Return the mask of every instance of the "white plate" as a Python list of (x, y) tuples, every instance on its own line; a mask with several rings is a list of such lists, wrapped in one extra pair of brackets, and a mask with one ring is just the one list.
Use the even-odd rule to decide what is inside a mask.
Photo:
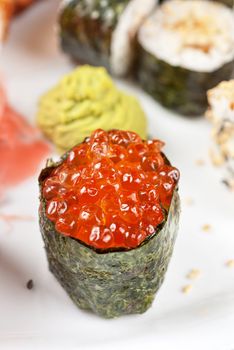
[[(76, 308), (48, 270), (37, 221), (38, 196), (37, 177), (31, 179), (8, 193), (7, 201), (1, 205), (0, 213), (34, 216), (34, 221), (13, 223), (11, 231), (6, 233), (7, 226), (1, 221), (0, 226), (0, 349), (11, 349), (146, 349), (173, 350), (177, 349), (234, 350), (234, 269), (225, 267), (225, 262), (230, 259), (234, 259), (234, 194), (229, 192), (221, 183), (221, 173), (211, 166), (208, 156), (210, 125), (202, 118), (193, 120), (180, 117), (164, 110), (137, 88), (120, 82), (123, 88), (135, 93), (140, 99), (148, 115), (151, 134), (166, 141), (166, 151), (170, 159), (181, 171), (180, 191), (182, 199), (182, 212), (180, 230), (174, 253), (165, 282), (157, 296), (152, 308), (146, 314), (124, 317), (114, 320), (103, 320), (92, 314), (83, 312)], [(57, 1), (47, 0), (37, 5), (14, 22), (8, 43), (1, 54), (0, 65), (7, 87), (11, 103), (33, 122), (35, 114), (38, 97), (51, 86), (66, 72), (73, 67), (59, 51), (56, 41), (56, 32), (53, 25), (55, 21)], [(191, 282), (184, 278), (191, 268), (201, 269), (201, 277)], [(190, 283), (194, 286), (189, 294), (182, 294), (181, 288)], [(30, 291), (26, 289), (26, 282), (32, 278), (36, 287)], [(202, 232), (201, 227), (205, 224), (213, 225), (210, 233)], [(204, 158), (205, 166), (196, 166), (196, 159)], [(186, 205), (186, 198), (194, 199), (194, 205)]]

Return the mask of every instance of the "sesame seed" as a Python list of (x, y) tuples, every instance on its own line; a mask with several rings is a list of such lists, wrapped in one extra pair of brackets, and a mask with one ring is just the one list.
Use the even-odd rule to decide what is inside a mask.
[(225, 265), (230, 268), (233, 268), (234, 266), (234, 259), (230, 259), (232, 260), (228, 260)]
[(231, 179), (232, 180), (227, 179), (223, 179), (225, 180), (222, 180), (222, 182), (230, 191), (234, 191), (234, 178), (233, 180)]
[(199, 166), (204, 166), (205, 165), (205, 161), (202, 159), (197, 159), (196, 161), (196, 165)]
[(33, 289), (34, 285), (34, 283), (32, 279), (31, 279), (27, 282), (26, 286), (28, 290), (29, 290)]
[(188, 197), (185, 199), (185, 204), (188, 206), (190, 206), (194, 204), (194, 200), (192, 198)]
[(210, 157), (212, 162), (214, 166), (218, 167), (222, 165), (224, 162), (224, 161), (223, 157), (219, 154), (216, 153), (212, 150), (210, 150)]
[(207, 232), (211, 231), (212, 228), (211, 225), (207, 224), (204, 224), (202, 227), (202, 231)]
[(201, 275), (201, 271), (198, 269), (194, 269), (190, 270), (186, 276), (187, 279), (191, 279), (192, 280), (196, 279)]
[(190, 284), (191, 285), (187, 285), (181, 288), (183, 289), (182, 290), (181, 289), (182, 293), (186, 294), (190, 293), (192, 289), (192, 285)]

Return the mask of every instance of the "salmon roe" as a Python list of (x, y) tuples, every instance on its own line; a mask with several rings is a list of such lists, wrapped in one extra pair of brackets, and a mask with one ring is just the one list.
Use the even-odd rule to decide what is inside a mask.
[(56, 230), (64, 235), (72, 237), (98, 249), (119, 248), (134, 248), (141, 244), (146, 238), (154, 233), (156, 228), (165, 220), (165, 215), (170, 205), (174, 191), (179, 179), (179, 170), (169, 165), (161, 151), (164, 144), (158, 140), (144, 141), (136, 134), (132, 132), (113, 130), (108, 132), (98, 129), (82, 143), (72, 149), (65, 160), (51, 172), (50, 176), (43, 182), (43, 196), (46, 201), (46, 215), (55, 225)]

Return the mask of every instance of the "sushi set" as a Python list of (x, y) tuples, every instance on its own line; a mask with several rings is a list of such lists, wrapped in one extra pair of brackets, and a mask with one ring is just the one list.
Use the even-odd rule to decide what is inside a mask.
[(130, 74), (138, 80), (143, 89), (165, 106), (176, 112), (190, 116), (203, 114), (207, 107), (206, 91), (222, 81), (230, 79), (233, 70), (234, 60), (234, 29), (233, 10), (216, 2), (210, 1), (190, 1), (178, 0), (166, 1), (158, 7), (156, 1), (102, 1), (90, 2), (77, 0), (65, 2), (60, 15), (60, 31), (62, 48), (74, 61), (106, 66), (114, 75), (125, 76)]
[[(2, 280), (0, 290), (0, 311), (7, 319), (0, 321), (0, 349), (62, 348), (74, 349), (77, 344), (89, 349), (124, 348), (124, 340), (116, 340), (115, 325), (129, 344), (128, 349), (138, 349), (147, 344), (150, 350), (157, 341), (167, 350), (193, 338), (191, 349), (220, 350), (221, 346), (232, 347), (232, 325), (234, 321), (233, 280), (234, 252), (233, 248), (234, 208), (234, 2), (229, 0), (9, 0), (0, 0), (0, 140), (0, 274)], [(165, 339), (167, 326), (174, 328), (173, 337)], [(200, 339), (196, 338), (194, 324), (199, 324)], [(106, 326), (105, 343), (101, 341), (102, 328)], [(93, 329), (93, 341), (88, 335), (88, 328)], [(53, 323), (60, 334), (56, 337)], [(212, 316), (213, 328), (208, 326)]]

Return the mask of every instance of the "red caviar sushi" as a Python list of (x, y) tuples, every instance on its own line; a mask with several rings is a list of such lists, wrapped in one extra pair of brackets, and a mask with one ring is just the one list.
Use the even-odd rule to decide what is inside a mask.
[[(145, 141), (133, 132), (114, 130), (107, 132), (97, 129), (93, 134), (66, 154), (58, 164), (54, 164), (43, 170), (40, 177), (41, 197), (40, 223), (51, 270), (79, 307), (91, 309), (100, 315), (106, 317), (113, 317), (128, 313), (144, 312), (151, 304), (156, 291), (161, 284), (171, 255), (178, 225), (179, 203), (177, 188), (179, 177), (179, 171), (171, 165), (161, 150), (164, 144), (160, 140)], [(93, 282), (101, 288), (102, 292), (93, 289)], [(121, 272), (121, 280), (114, 278)], [(120, 306), (118, 301), (120, 297), (123, 302)], [(123, 289), (123, 284), (127, 287), (127, 291)], [(115, 297), (111, 297), (114, 290)], [(85, 279), (85, 292), (83, 283)]]

